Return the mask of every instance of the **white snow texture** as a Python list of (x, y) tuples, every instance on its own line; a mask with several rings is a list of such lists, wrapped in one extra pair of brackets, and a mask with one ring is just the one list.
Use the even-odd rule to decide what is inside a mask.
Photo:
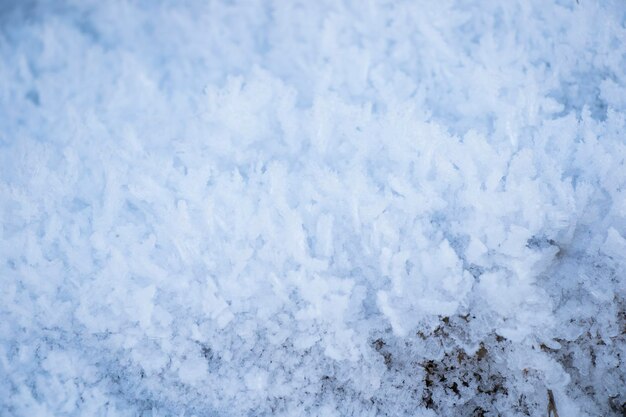
[(0, 416), (543, 416), (618, 416), (626, 414), (626, 5), (623, 0), (444, 0), (434, 1), (150, 0), (3, 0), (0, 7)]

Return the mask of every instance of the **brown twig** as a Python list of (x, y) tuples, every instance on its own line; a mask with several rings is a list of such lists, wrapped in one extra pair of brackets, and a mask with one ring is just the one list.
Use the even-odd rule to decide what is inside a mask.
[(547, 390), (548, 396), (548, 417), (559, 417), (554, 398), (553, 393), (550, 389)]

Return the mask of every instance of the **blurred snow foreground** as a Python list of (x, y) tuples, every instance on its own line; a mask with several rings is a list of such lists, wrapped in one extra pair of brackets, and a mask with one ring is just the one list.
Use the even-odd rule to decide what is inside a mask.
[(384, 2), (200, 1), (15, 1), (0, 3), (0, 416), (544, 416), (553, 404), (561, 417), (624, 415), (626, 408), (626, 3), (617, 0)]

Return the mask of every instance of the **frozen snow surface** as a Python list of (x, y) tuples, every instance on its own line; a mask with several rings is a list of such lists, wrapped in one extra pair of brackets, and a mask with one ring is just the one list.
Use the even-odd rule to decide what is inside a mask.
[(0, 416), (546, 416), (556, 409), (560, 416), (620, 416), (626, 413), (626, 9), (623, 0), (345, 1), (53, 1), (3, 0), (0, 7)]

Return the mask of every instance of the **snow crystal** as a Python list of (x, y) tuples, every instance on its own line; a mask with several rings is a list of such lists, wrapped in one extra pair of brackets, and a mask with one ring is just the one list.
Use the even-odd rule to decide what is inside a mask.
[(491, 1), (246, 1), (8, 0), (0, 4), (0, 416), (262, 416), (541, 416), (554, 406), (561, 416), (616, 416), (626, 412), (626, 6), (619, 0)]

